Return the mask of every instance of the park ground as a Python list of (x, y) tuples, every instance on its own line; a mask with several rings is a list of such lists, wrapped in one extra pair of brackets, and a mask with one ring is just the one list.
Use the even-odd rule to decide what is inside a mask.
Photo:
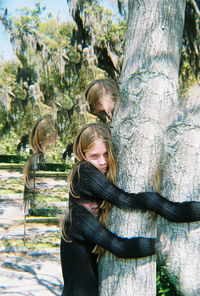
[[(10, 194), (8, 199), (5, 198), (6, 194), (0, 194), (1, 198), (0, 203), (0, 295), (11, 296), (44, 296), (61, 295), (63, 286), (62, 274), (60, 262), (59, 242), (60, 240), (60, 228), (58, 223), (43, 223), (27, 222), (25, 229), (22, 217), (20, 217), (21, 206), (19, 201), (13, 200)], [(5, 171), (0, 171), (0, 178), (1, 184), (8, 184), (8, 180), (14, 180), (22, 178), (22, 174), (18, 172), (12, 173)], [(63, 187), (63, 180), (52, 182), (58, 187), (60, 182)], [(24, 228), (26, 235), (24, 240)]]

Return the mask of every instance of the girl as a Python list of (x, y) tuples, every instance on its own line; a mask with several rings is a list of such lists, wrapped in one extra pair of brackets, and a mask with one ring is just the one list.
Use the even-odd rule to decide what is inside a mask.
[(174, 222), (187, 222), (200, 220), (200, 203), (196, 202), (175, 203), (169, 201), (156, 193), (150, 192), (140, 193), (136, 194), (132, 193), (127, 193), (115, 186), (116, 164), (113, 149), (111, 135), (107, 126), (102, 123), (98, 124), (94, 123), (87, 125), (80, 130), (74, 142), (74, 153), (78, 161), (73, 168), (69, 180), (70, 191), (69, 200), (69, 213), (63, 222), (61, 244), (61, 260), (64, 283), (64, 288), (62, 296), (98, 296), (98, 291), (97, 256), (93, 251), (98, 249), (98, 253), (101, 254), (102, 248), (107, 250), (120, 257), (127, 258), (138, 258), (155, 254), (158, 244), (156, 238), (146, 238), (142, 237), (132, 238), (122, 238), (118, 236), (106, 229), (108, 212), (111, 204), (118, 207), (131, 209), (140, 208), (151, 210)]
[(84, 101), (86, 102), (87, 106), (87, 111), (96, 116), (101, 120), (104, 122), (109, 123), (112, 119), (113, 113), (115, 108), (116, 108), (120, 98), (118, 85), (116, 84), (114, 80), (108, 79), (98, 79), (100, 80), (95, 80), (90, 84), (88, 86), (85, 91), (84, 96)]

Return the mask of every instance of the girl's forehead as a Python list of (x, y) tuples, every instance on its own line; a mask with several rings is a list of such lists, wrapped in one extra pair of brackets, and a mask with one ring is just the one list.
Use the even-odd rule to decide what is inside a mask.
[(93, 141), (92, 146), (103, 145), (105, 145), (105, 140), (99, 137), (98, 137)]
[(95, 139), (93, 143), (88, 147), (87, 151), (92, 150), (106, 149), (106, 145), (107, 146), (105, 141), (103, 139), (99, 138)]

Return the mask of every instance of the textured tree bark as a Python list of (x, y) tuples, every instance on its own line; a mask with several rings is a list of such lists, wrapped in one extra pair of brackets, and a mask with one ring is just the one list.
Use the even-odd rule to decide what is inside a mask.
[[(141, 1), (129, 0), (129, 12), (128, 27), (126, 39), (125, 56), (120, 82), (121, 100), (117, 111), (114, 116), (111, 128), (116, 150), (119, 168), (118, 177), (118, 185), (125, 190), (131, 192), (152, 191), (155, 178), (159, 170), (163, 148), (163, 140), (166, 128), (174, 118), (177, 111), (178, 101), (177, 91), (178, 87), (178, 74), (184, 17), (185, 0), (176, 1), (170, 0), (145, 0)], [(100, 277), (101, 283), (100, 296), (132, 296), (149, 296), (156, 295), (156, 271), (155, 256), (134, 260), (120, 260), (107, 253), (100, 261)], [(156, 220), (154, 214), (148, 211), (125, 211), (113, 208), (110, 218), (110, 229), (122, 236), (135, 236), (156, 237)]]
[[(166, 133), (165, 144), (166, 149), (164, 157), (162, 159), (162, 168), (161, 189), (164, 195), (170, 196), (171, 200), (181, 201), (192, 200), (200, 201), (200, 106), (199, 102), (200, 92), (200, 86), (194, 86), (188, 93), (186, 98), (183, 102), (183, 110), (178, 117), (169, 127)], [(166, 255), (159, 258), (166, 264), (171, 280), (175, 285), (178, 291), (184, 296), (196, 296), (200, 295), (200, 284), (199, 280), (200, 268), (200, 223), (180, 224), (170, 223), (162, 218), (160, 218), (158, 230), (159, 234), (164, 233), (168, 236), (171, 242), (170, 250)]]

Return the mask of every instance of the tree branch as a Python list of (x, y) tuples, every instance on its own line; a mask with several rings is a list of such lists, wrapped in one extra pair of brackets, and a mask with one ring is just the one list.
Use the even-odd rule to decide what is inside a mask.
[(196, 2), (194, 1), (196, 0), (190, 0), (192, 5), (193, 5), (194, 8), (198, 16), (200, 16), (200, 9), (198, 7)]

